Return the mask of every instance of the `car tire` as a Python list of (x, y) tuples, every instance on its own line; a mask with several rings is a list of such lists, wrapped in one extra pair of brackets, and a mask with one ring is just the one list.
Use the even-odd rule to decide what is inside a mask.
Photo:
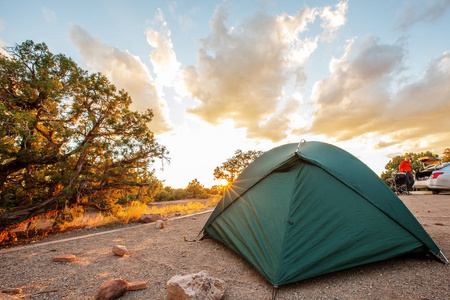
[(439, 194), (440, 192), (440, 190), (432, 190), (432, 193), (435, 194)]

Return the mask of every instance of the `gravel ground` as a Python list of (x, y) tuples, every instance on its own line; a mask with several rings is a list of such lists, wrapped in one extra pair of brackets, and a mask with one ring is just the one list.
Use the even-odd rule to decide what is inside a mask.
[[(29, 299), (93, 299), (97, 287), (106, 279), (121, 278), (127, 281), (148, 281), (148, 289), (128, 292), (119, 299), (166, 299), (165, 285), (172, 276), (194, 273), (204, 270), (210, 275), (224, 280), (228, 286), (224, 299), (271, 299), (272, 286), (242, 259), (221, 244), (213, 240), (206, 240), (198, 242), (185, 242), (183, 238), (194, 239), (211, 213), (207, 212), (201, 214), (167, 221), (165, 229), (159, 230), (155, 229), (154, 224), (132, 225), (109, 230), (101, 229), (81, 230), (49, 238), (28, 246), (0, 250), (0, 290), (6, 288), (22, 288), (22, 294), (15, 297)], [(290, 299), (450, 299), (450, 268), (434, 260), (409, 255), (353, 268), (279, 287), (277, 300)], [(405, 203), (445, 254), (450, 258), (450, 195), (414, 195), (401, 197)], [(112, 256), (111, 249), (116, 244), (125, 245), (132, 255), (124, 257)], [(51, 261), (54, 257), (63, 254), (75, 254), (79, 261), (71, 263), (58, 263)], [(0, 294), (0, 299), (12, 299), (8, 296)]]

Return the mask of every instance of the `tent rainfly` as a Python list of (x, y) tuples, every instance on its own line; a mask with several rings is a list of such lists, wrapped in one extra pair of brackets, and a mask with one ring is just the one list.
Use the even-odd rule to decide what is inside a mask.
[(248, 166), (228, 189), (202, 229), (203, 238), (208, 237), (218, 240), (245, 259), (275, 287), (328, 273), (417, 251), (430, 252), (440, 259), (447, 260), (438, 247), (403, 203), (375, 173), (357, 158), (342, 149), (325, 143), (303, 141), (298, 144), (288, 144), (273, 149), (265, 153)]

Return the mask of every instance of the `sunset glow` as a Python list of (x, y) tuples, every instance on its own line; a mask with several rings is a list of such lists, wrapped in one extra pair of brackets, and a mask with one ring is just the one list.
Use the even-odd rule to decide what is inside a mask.
[(375, 1), (225, 1), (207, 1), (83, 2), (39, 1), (33, 0), (24, 5), (18, 1), (4, 2), (0, 14), (0, 46), (9, 47), (31, 39), (38, 43), (45, 42), (53, 53), (62, 53), (70, 57), (82, 68), (105, 74), (117, 88), (126, 90), (133, 99), (132, 108), (141, 111), (152, 109), (155, 116), (149, 125), (159, 143), (167, 147), (171, 163), (157, 161), (153, 164), (157, 177), (173, 188), (184, 188), (195, 178), (206, 187), (228, 184), (213, 178), (214, 169), (232, 156), (237, 149), (267, 151), (277, 146), (302, 140), (314, 140), (331, 143), (355, 155), (379, 175), (391, 157), (408, 152), (432, 151), (440, 155), (450, 144), (450, 47), (448, 35), (450, 1), (395, 1), (387, 3)]

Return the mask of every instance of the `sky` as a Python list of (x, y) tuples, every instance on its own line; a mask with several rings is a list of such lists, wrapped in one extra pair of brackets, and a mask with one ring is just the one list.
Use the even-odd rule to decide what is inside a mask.
[(227, 1), (188, 0), (169, 1), (95, 0), (83, 1), (38, 0), (20, 1), (0, 0), (0, 47), (10, 47), (28, 40), (46, 43), (52, 53), (63, 53), (89, 72), (102, 72), (118, 88), (126, 90), (133, 99), (132, 109), (141, 111), (151, 108), (155, 115), (149, 126), (159, 142), (169, 150), (170, 163), (157, 161), (153, 165), (157, 177), (168, 186), (184, 189), (194, 178), (206, 187), (222, 183), (213, 178), (214, 169), (233, 156), (236, 150), (268, 150), (287, 143), (297, 143), (303, 140), (331, 143), (355, 155), (379, 175), (393, 156), (430, 150), (441, 155), (450, 145), (450, 0), (320, 1), (231, 0)]

